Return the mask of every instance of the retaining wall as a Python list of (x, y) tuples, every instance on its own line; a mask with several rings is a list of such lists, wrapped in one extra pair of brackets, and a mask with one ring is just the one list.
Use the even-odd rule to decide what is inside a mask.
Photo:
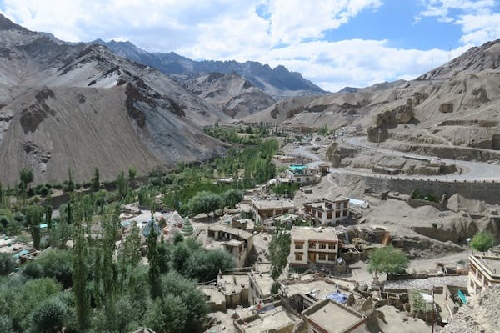
[(430, 193), (439, 197), (446, 193), (449, 197), (454, 194), (459, 194), (468, 199), (477, 199), (485, 202), (489, 204), (500, 204), (500, 182), (484, 181), (457, 181), (455, 182), (451, 181), (447, 182), (438, 180), (431, 177), (422, 180), (418, 179), (410, 179), (387, 176), (370, 176), (345, 173), (331, 175), (339, 186), (348, 186), (355, 183), (364, 182), (366, 188), (371, 188), (373, 192), (380, 193), (387, 191), (399, 192), (406, 194), (410, 194), (417, 189), (423, 194)]

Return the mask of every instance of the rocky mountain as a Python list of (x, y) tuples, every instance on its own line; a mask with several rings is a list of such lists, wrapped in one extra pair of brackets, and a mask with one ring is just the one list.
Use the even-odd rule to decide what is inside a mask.
[(498, 114), (500, 103), (500, 39), (471, 49), (455, 59), (413, 80), (379, 84), (352, 92), (346, 91), (339, 93), (280, 101), (266, 109), (242, 119), (243, 122), (253, 123), (260, 122), (271, 122), (291, 127), (306, 129), (322, 127), (326, 124), (330, 129), (348, 127), (353, 131), (361, 128), (368, 136), (368, 140), (374, 142), (392, 139), (391, 143), (406, 151), (426, 152), (444, 157), (458, 157), (488, 159), (487, 154), (479, 156), (472, 148), (500, 149), (500, 134)]
[(116, 55), (102, 45), (71, 44), (58, 41), (44, 34), (32, 32), (17, 25), (0, 15), (0, 171), (0, 180), (5, 184), (13, 184), (18, 178), (20, 168), (27, 167), (34, 169), (35, 183), (62, 181), (67, 178), (69, 168), (76, 182), (90, 180), (94, 168), (99, 168), (102, 179), (114, 179), (120, 171), (133, 167), (143, 174), (155, 167), (173, 165), (179, 162), (190, 162), (213, 157), (225, 149), (222, 144), (203, 133), (202, 127), (230, 119), (221, 110), (205, 103), (173, 80), (156, 69), (127, 60)]
[(257, 88), (249, 81), (245, 79), (236, 73), (225, 74), (217, 73), (211, 73), (209, 74), (200, 74), (183, 80), (185, 88), (201, 98), (207, 103), (219, 108), (232, 118), (241, 118), (255, 112), (266, 108), (275, 103), (275, 100)]
[(164, 73), (174, 75), (183, 79), (187, 76), (196, 76), (200, 74), (218, 73), (225, 74), (237, 73), (267, 94), (276, 99), (280, 99), (290, 97), (325, 94), (326, 92), (308, 80), (304, 79), (300, 73), (288, 71), (285, 67), (280, 65), (275, 68), (255, 62), (249, 61), (242, 63), (234, 61), (194, 61), (190, 59), (179, 55), (175, 53), (149, 53), (137, 47), (129, 42), (121, 42), (111, 41), (107, 43), (98, 38), (95, 43), (103, 44), (117, 54), (126, 58), (158, 69)]

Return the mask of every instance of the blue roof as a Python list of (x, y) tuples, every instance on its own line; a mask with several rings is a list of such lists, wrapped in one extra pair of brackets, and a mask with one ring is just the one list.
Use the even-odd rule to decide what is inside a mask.
[(330, 299), (337, 303), (338, 304), (343, 304), (347, 303), (348, 296), (345, 294), (339, 292), (335, 292), (326, 296), (326, 298)]

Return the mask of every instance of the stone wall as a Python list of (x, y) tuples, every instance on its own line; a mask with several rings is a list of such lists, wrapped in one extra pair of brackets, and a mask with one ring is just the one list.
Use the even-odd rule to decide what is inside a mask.
[(399, 193), (410, 194), (417, 189), (423, 194), (430, 193), (439, 197), (446, 193), (448, 197), (454, 194), (459, 194), (468, 199), (477, 199), (485, 202), (489, 204), (500, 204), (500, 182), (494, 182), (490, 181), (484, 182), (465, 181), (447, 182), (436, 180), (431, 177), (423, 180), (399, 178), (392, 176), (367, 176), (345, 173), (340, 173), (332, 176), (339, 186), (346, 187), (360, 182), (364, 182), (365, 188), (369, 188), (375, 193), (380, 193), (388, 191), (401, 192)]

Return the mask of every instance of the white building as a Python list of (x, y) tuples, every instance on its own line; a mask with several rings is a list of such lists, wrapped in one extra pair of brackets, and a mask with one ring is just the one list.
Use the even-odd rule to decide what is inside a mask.
[(309, 227), (300, 227), (294, 226), (291, 231), (291, 237), (292, 239), (290, 252), (289, 263), (290, 267), (305, 268), (311, 264), (315, 264), (319, 266), (326, 266), (335, 265), (336, 263), (338, 252), (341, 245), (333, 228), (324, 228), (316, 229)]
[(309, 215), (317, 222), (323, 225), (331, 224), (335, 224), (348, 218), (349, 214), (349, 198), (340, 197), (334, 200), (324, 199), (312, 202), (304, 203), (304, 212)]
[(491, 286), (496, 284), (500, 284), (500, 256), (472, 255), (469, 258), (469, 265), (470, 267), (468, 275), (468, 294), (473, 295), (480, 293), (483, 289)]

